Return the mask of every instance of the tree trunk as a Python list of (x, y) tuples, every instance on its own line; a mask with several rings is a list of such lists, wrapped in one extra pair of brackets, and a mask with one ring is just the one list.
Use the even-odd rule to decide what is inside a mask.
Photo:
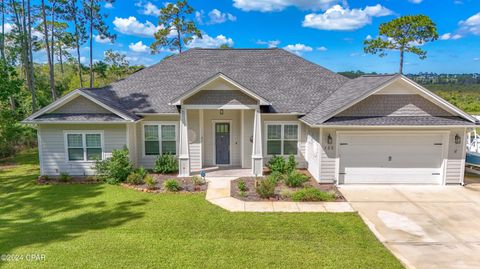
[(400, 61), (399, 74), (403, 74), (404, 57), (404, 50), (402, 47), (400, 50)]
[(34, 112), (37, 110), (36, 99), (35, 78), (34, 73), (34, 65), (33, 58), (32, 45), (31, 30), (32, 26), (31, 17), (31, 0), (27, 0), (27, 13), (28, 19), (27, 17), (28, 32), (27, 41), (28, 47), (29, 69), (29, 78), (30, 76), (28, 87), (32, 97), (32, 111)]
[(90, 60), (90, 88), (93, 88), (94, 83), (93, 70), (93, 3), (94, 5), (93, 0), (91, 0), (90, 3), (90, 37)]
[(59, 60), (61, 72), (62, 79), (63, 79), (64, 73), (63, 58), (63, 54), (62, 45), (60, 42), (59, 51)]
[(50, 49), (48, 35), (48, 30), (47, 24), (45, 7), (44, 0), (41, 0), (41, 5), (43, 22), (44, 36), (45, 45), (47, 53), (47, 58), (49, 66), (50, 88), (53, 101), (54, 100), (56, 100), (55, 86), (54, 83), (54, 76), (52, 62)]
[(80, 35), (78, 27), (77, 15), (75, 3), (75, 0), (72, 0), (73, 13), (75, 32), (75, 44), (77, 53), (78, 71), (80, 83), (80, 88), (83, 88), (83, 84), (82, 69), (80, 59), (81, 61), (80, 48), (80, 38), (79, 34)]
[(52, 22), (51, 29), (51, 44), (50, 42), (51, 48), (51, 56), (52, 64), (51, 62), (53, 77), (54, 77), (55, 68), (54, 70), (55, 64), (55, 55), (54, 51), (55, 45), (55, 7), (56, 1), (51, 1), (52, 6), (51, 9), (51, 18)]
[(6, 61), (5, 60), (5, 3), (4, 1), (6, 0), (1, 0), (1, 4), (2, 20), (1, 38), (0, 43), (0, 51), (2, 60)]

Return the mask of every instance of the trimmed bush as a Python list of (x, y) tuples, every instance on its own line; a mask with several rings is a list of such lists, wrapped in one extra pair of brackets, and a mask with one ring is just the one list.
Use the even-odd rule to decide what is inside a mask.
[(266, 166), (270, 169), (271, 173), (278, 172), (283, 174), (286, 173), (286, 162), (284, 157), (282, 156), (276, 156), (274, 155), (269, 161)]
[(285, 175), (277, 171), (272, 172), (268, 177), (267, 176), (268, 180), (269, 180), (273, 181), (277, 183), (284, 180), (286, 177)]
[(275, 193), (275, 188), (277, 184), (274, 180), (269, 180), (268, 178), (260, 181), (259, 181), (256, 187), (256, 191), (259, 195), (260, 197), (265, 199), (269, 198), (274, 197)]
[(287, 186), (292, 187), (299, 187), (303, 186), (303, 184), (309, 180), (309, 177), (303, 174), (296, 171), (293, 171), (285, 177), (284, 181)]
[(126, 182), (130, 184), (137, 185), (143, 184), (144, 182), (144, 176), (143, 176), (139, 173), (138, 172), (134, 172), (127, 177)]
[(238, 181), (237, 184), (237, 188), (238, 188), (240, 192), (246, 192), (248, 189), (246, 182), (242, 180), (243, 181)]
[(156, 180), (150, 175), (146, 175), (145, 180), (144, 178), (145, 184), (146, 184), (148, 189), (151, 190), (156, 189)]
[(295, 171), (296, 171), (298, 163), (296, 162), (295, 157), (294, 155), (289, 155), (288, 160), (286, 164), (286, 173), (291, 173)]
[(168, 174), (178, 172), (178, 163), (177, 159), (174, 155), (166, 154), (165, 154), (158, 157), (155, 163), (154, 170), (154, 172), (164, 174)]
[(69, 174), (68, 172), (61, 172), (59, 177), (59, 181), (64, 182), (69, 182), (72, 178)]
[(163, 185), (166, 190), (172, 192), (176, 192), (181, 190), (181, 188), (180, 184), (177, 180), (173, 179), (169, 179), (165, 181), (164, 181)]
[(204, 185), (205, 183), (205, 182), (201, 177), (197, 176), (193, 176), (191, 179), (192, 183), (196, 186)]
[(133, 170), (133, 166), (129, 158), (129, 152), (126, 147), (121, 150), (113, 150), (112, 157), (102, 161), (97, 160), (94, 167), (97, 177), (106, 182), (110, 184), (117, 184), (126, 180)]
[(295, 201), (331, 201), (335, 199), (335, 194), (321, 191), (315, 188), (309, 187), (310, 188), (305, 188), (297, 191), (292, 194), (292, 200)]

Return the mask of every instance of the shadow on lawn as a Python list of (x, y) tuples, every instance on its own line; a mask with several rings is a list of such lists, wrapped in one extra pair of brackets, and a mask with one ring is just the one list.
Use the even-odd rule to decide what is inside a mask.
[(100, 184), (88, 185), (50, 185), (40, 186), (35, 184), (35, 180), (38, 175), (37, 165), (32, 165), (26, 160), (26, 164), (18, 162), (16, 166), (3, 171), (0, 176), (0, 254), (22, 254), (20, 253), (11, 253), (17, 248), (40, 243), (38, 253), (41, 253), (41, 245), (46, 245), (53, 242), (70, 240), (80, 236), (84, 231), (97, 230), (119, 226), (129, 221), (143, 217), (143, 213), (133, 209), (147, 203), (147, 200), (125, 201), (113, 204), (101, 199), (93, 199), (105, 192), (105, 186)]

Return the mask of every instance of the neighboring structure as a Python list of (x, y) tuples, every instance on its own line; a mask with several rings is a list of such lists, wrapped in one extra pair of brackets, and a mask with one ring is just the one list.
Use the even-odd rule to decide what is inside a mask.
[(152, 168), (158, 154), (170, 153), (178, 156), (181, 176), (188, 176), (191, 172), (214, 166), (233, 166), (251, 169), (253, 175), (261, 175), (263, 167), (271, 156), (294, 154), (301, 167), (306, 167), (318, 181), (343, 184), (362, 183), (396, 183), (457, 184), (463, 182), (466, 132), (475, 126), (476, 119), (402, 75), (365, 76), (355, 79), (349, 79), (280, 49), (191, 49), (138, 72), (125, 79), (100, 89), (80, 89), (72, 92), (27, 118), (24, 122), (37, 125), (41, 171), (42, 175), (57, 175), (63, 171), (76, 175), (93, 174), (92, 163), (95, 158), (108, 158), (114, 148), (129, 147), (131, 160), (137, 165)]

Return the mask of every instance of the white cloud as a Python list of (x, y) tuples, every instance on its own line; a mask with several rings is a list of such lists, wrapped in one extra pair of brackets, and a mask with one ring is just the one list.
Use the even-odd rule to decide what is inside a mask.
[(327, 51), (328, 49), (324, 46), (320, 46), (322, 47), (317, 47), (316, 50), (319, 51)]
[(88, 63), (88, 59), (86, 57), (82, 56), (80, 58), (80, 63), (84, 64)]
[(112, 3), (108, 3), (108, 2), (104, 4), (104, 8), (109, 9), (115, 8), (114, 7)]
[(281, 42), (278, 40), (273, 40), (265, 41), (260, 40), (256, 41), (256, 44), (263, 45), (267, 45), (269, 49), (270, 48), (274, 48), (278, 47), (278, 46)]
[(300, 55), (305, 52), (309, 52), (313, 51), (313, 48), (304, 44), (298, 43), (294, 45), (288, 45), (283, 48), (284, 49), (293, 53)]
[(476, 57), (472, 59), (475, 61), (480, 61), (480, 57)]
[(422, 0), (407, 0), (410, 2), (416, 4), (418, 4), (424, 1)]
[(130, 43), (129, 48), (131, 51), (143, 53), (149, 52), (149, 48), (146, 44), (145, 46), (142, 41), (138, 41), (137, 43)]
[(115, 17), (113, 23), (115, 26), (115, 30), (119, 32), (124, 34), (137, 36), (144, 37), (153, 37), (154, 33), (156, 33), (162, 27), (156, 26), (152, 23), (148, 21), (144, 23), (139, 22), (133, 15), (128, 18), (121, 18)]
[(442, 35), (438, 38), (441, 40), (456, 40), (461, 38), (463, 37), (459, 34), (456, 34), (446, 33)]
[(270, 12), (281, 11), (291, 6), (296, 7), (303, 10), (324, 10), (329, 8), (333, 5), (342, 1), (338, 0), (234, 0), (234, 6), (244, 11), (251, 11)]
[(229, 46), (233, 46), (234, 42), (231, 38), (228, 38), (223, 35), (219, 35), (216, 37), (211, 37), (207, 34), (203, 34), (203, 38), (201, 39), (194, 36), (193, 40), (189, 43), (187, 45), (188, 48), (217, 48), (224, 44), (228, 45)]
[(459, 22), (460, 27), (460, 31), (466, 32), (469, 33), (476, 35), (480, 35), (480, 12), (468, 18), (467, 20)]
[[(4, 28), (5, 34), (6, 34), (10, 33), (13, 29), (13, 25), (9, 23), (5, 23)], [(2, 26), (1, 24), (0, 27)], [(0, 30), (1, 32), (1, 27)]]
[(361, 28), (368, 24), (371, 24), (373, 17), (378, 17), (392, 15), (393, 12), (379, 4), (372, 6), (367, 6), (363, 9), (354, 9), (344, 8), (340, 5), (336, 5), (327, 10), (323, 13), (319, 14), (314, 13), (306, 15), (302, 25), (307, 27), (324, 30), (353, 30)]
[(203, 10), (195, 12), (195, 17), (198, 23), (201, 24), (209, 24), (207, 25), (220, 24), (229, 21), (236, 21), (237, 17), (229, 13), (224, 13), (217, 9), (213, 9), (207, 14), (208, 16), (208, 21), (204, 22), (205, 13)]
[(371, 35), (367, 35), (365, 39), (367, 40), (371, 40), (372, 38), (372, 36)]
[(218, 24), (223, 23), (227, 21), (236, 21), (236, 17), (233, 15), (229, 13), (224, 13), (217, 9), (212, 9), (208, 14), (210, 20), (209, 23), (212, 24)]
[(146, 2), (144, 5), (142, 2), (137, 2), (135, 5), (142, 8), (143, 9), (139, 11), (140, 13), (146, 15), (159, 16), (160, 14), (160, 10), (157, 6), (150, 2)]
[(99, 35), (94, 35), (94, 38), (95, 42), (103, 44), (111, 44), (113, 43), (111, 39), (107, 37)]

